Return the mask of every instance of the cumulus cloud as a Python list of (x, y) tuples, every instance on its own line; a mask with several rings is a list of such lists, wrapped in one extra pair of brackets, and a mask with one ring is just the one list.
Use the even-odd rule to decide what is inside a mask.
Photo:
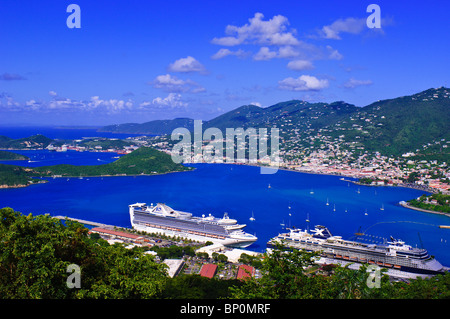
[(191, 79), (183, 80), (169, 74), (164, 75), (160, 75), (156, 77), (153, 81), (149, 82), (149, 84), (156, 88), (162, 89), (167, 92), (176, 93), (189, 92), (194, 93), (198, 93), (206, 91), (203, 87), (194, 81), (190, 80)]
[(319, 33), (320, 37), (328, 39), (333, 39), (340, 40), (341, 38), (340, 34), (343, 33), (359, 34), (365, 29), (366, 25), (366, 18), (354, 18), (350, 17), (345, 19), (339, 19), (335, 21), (331, 24), (323, 27)]
[(183, 108), (189, 105), (181, 100), (181, 95), (179, 94), (173, 93), (169, 93), (167, 97), (163, 98), (159, 97), (153, 99), (151, 103), (149, 102), (144, 102), (140, 104), (140, 107), (143, 108), (155, 107), (160, 108)]
[(269, 60), (274, 58), (277, 57), (277, 53), (276, 51), (272, 51), (267, 47), (261, 47), (259, 51), (253, 56), (253, 59), (257, 61), (265, 60)]
[(288, 59), (295, 58), (299, 56), (304, 54), (299, 51), (291, 46), (285, 46), (279, 47), (277, 51), (272, 51), (269, 47), (263, 46), (265, 47), (261, 47), (259, 51), (254, 55), (253, 54), (253, 59), (257, 61), (265, 60), (269, 60), (275, 58), (284, 58)]
[(289, 69), (299, 71), (312, 69), (314, 68), (313, 63), (307, 60), (293, 60), (288, 63), (287, 66)]
[(373, 84), (374, 83), (370, 80), (359, 80), (352, 78), (351, 78), (346, 82), (345, 82), (343, 86), (346, 88), (352, 89), (357, 87), (360, 86), (365, 86)]
[(297, 91), (318, 91), (328, 87), (329, 83), (327, 79), (319, 79), (313, 76), (305, 75), (295, 78), (289, 77), (285, 79), (278, 82), (279, 88), (284, 90)]
[(51, 90), (50, 92), (49, 90), (49, 95), (54, 97), (58, 95), (57, 94), (55, 91)]
[(248, 55), (248, 53), (241, 49), (240, 49), (236, 51), (232, 51), (226, 48), (223, 48), (221, 49), (213, 55), (210, 58), (216, 60), (221, 59), (227, 56), (235, 56), (241, 58), (242, 58)]
[(190, 73), (193, 72), (206, 73), (206, 69), (201, 63), (191, 56), (187, 56), (189, 57), (179, 59), (169, 65), (168, 70), (170, 72)]
[(240, 27), (232, 25), (228, 25), (225, 30), (227, 36), (218, 38), (213, 38), (212, 43), (224, 46), (234, 46), (246, 43), (246, 44), (275, 45), (279, 46), (284, 45), (296, 45), (300, 43), (295, 36), (296, 31), (295, 29), (288, 31), (287, 28), (289, 22), (287, 18), (281, 15), (275, 15), (272, 19), (264, 21), (264, 15), (261, 13), (255, 13), (254, 17), (249, 19), (250, 22)]

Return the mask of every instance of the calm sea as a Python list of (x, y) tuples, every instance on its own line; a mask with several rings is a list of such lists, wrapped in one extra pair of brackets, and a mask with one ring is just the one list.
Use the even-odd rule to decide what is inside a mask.
[[(306, 219), (310, 220), (310, 227), (317, 225), (326, 225), (334, 235), (339, 235), (346, 239), (355, 239), (355, 232), (365, 232), (365, 236), (359, 238), (362, 242), (379, 243), (391, 236), (402, 239), (412, 246), (424, 247), (444, 265), (450, 265), (450, 229), (440, 229), (438, 225), (450, 225), (449, 217), (410, 210), (399, 206), (397, 202), (421, 196), (422, 191), (404, 188), (359, 186), (334, 176), (308, 174), (281, 170), (272, 175), (261, 175), (259, 167), (221, 164), (194, 164), (195, 171), (154, 176), (91, 178), (63, 178), (49, 179), (48, 183), (36, 185), (25, 188), (0, 190), (0, 207), (11, 207), (23, 213), (62, 215), (126, 227), (131, 227), (127, 205), (137, 202), (157, 203), (162, 202), (176, 209), (191, 212), (195, 215), (210, 214), (220, 217), (226, 212), (240, 223), (248, 224), (244, 231), (257, 235), (258, 241), (247, 249), (263, 251), (268, 240), (292, 225), (303, 229), (308, 226)], [(58, 157), (55, 162), (67, 162), (76, 156), (78, 164), (92, 165), (100, 160), (107, 162), (114, 160), (114, 153), (93, 153), (85, 152), (76, 154), (52, 153), (45, 151), (25, 151), (21, 154), (33, 153), (32, 158), (46, 157), (53, 154)], [(36, 161), (25, 165), (46, 165)], [(253, 214), (255, 221), (248, 220)]]
[(74, 128), (66, 127), (68, 128), (60, 127), (0, 127), (0, 135), (7, 136), (14, 139), (22, 138), (27, 137), (38, 134), (41, 134), (49, 138), (56, 139), (80, 139), (86, 137), (96, 137), (119, 138), (126, 138), (132, 136), (139, 136), (139, 134), (123, 134), (103, 132), (97, 132), (97, 128)]

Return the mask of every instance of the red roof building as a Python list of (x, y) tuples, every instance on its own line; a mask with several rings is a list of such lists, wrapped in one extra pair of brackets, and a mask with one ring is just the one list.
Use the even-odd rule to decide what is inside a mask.
[(127, 239), (135, 240), (142, 236), (129, 233), (125, 232), (117, 231), (112, 230), (98, 227), (94, 227), (96, 228), (91, 229), (91, 231), (96, 232), (102, 234), (114, 236)]
[(253, 277), (255, 274), (255, 268), (252, 267), (247, 265), (240, 265), (238, 269), (237, 278), (237, 279), (241, 279), (243, 280), (247, 278)]
[(204, 277), (211, 278), (216, 274), (217, 269), (217, 265), (213, 264), (204, 264), (201, 269), (200, 271), (200, 275)]

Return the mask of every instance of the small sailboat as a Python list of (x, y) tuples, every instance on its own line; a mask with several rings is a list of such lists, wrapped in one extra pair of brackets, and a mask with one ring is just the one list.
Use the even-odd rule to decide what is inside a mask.
[(327, 197), (327, 200), (326, 205), (328, 206), (329, 205), (329, 201)]
[(310, 194), (314, 194), (313, 188), (312, 190), (311, 188)]
[(254, 221), (255, 220), (253, 211), (252, 210), (252, 215), (249, 219), (250, 221)]
[(384, 211), (384, 206), (383, 203), (380, 209), (382, 211)]
[(358, 188), (357, 193), (360, 194), (360, 188)]
[(336, 211), (336, 208), (334, 203), (333, 211)]
[(268, 185), (269, 190), (271, 187), (270, 182)]
[(283, 222), (279, 224), (283, 227), (285, 227), (285, 223), (283, 219)]
[(364, 216), (365, 214), (367, 216), (368, 215), (367, 210), (366, 208)]

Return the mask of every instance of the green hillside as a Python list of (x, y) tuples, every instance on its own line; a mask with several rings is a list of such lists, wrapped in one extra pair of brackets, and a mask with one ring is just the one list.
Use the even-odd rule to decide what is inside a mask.
[(40, 175), (31, 169), (13, 165), (0, 164), (0, 187), (13, 187), (26, 186), (32, 183), (40, 181), (31, 177), (38, 175)]
[[(399, 156), (407, 152), (419, 153), (423, 156), (436, 156), (445, 160), (449, 155), (446, 149), (431, 147), (436, 141), (450, 140), (450, 89), (442, 87), (437, 89), (430, 89), (413, 95), (378, 101), (364, 107), (358, 107), (341, 101), (330, 103), (309, 103), (304, 101), (294, 100), (283, 102), (264, 108), (253, 105), (245, 105), (203, 123), (203, 128), (216, 127), (225, 132), (226, 128), (249, 127), (257, 128), (266, 127), (279, 127), (281, 137), (286, 141), (294, 141), (297, 146), (306, 147), (311, 151), (322, 145), (306, 142), (309, 137), (326, 134), (335, 140), (342, 142), (344, 148), (351, 144), (353, 148), (360, 149), (370, 152), (379, 152), (384, 155)], [(143, 133), (170, 134), (176, 127), (186, 127), (190, 129), (193, 120), (185, 119), (189, 125), (180, 125), (180, 118), (170, 121), (154, 121), (142, 124), (126, 124), (104, 127), (104, 131), (131, 133), (139, 132)], [(285, 148), (289, 149), (295, 146), (287, 143)], [(157, 122), (162, 125), (156, 126)]]
[(20, 166), (0, 164), (0, 187), (4, 187), (25, 186), (39, 181), (36, 177), (62, 176), (67, 177), (100, 176), (112, 176), (137, 175), (144, 174), (148, 175), (191, 170), (193, 168), (187, 167), (173, 162), (170, 155), (151, 148), (142, 147), (122, 157), (114, 162), (102, 165), (92, 166), (77, 166), (64, 164), (60, 165), (29, 168), (20, 167)]
[(30, 159), (26, 156), (12, 152), (8, 151), (4, 151), (0, 150), (0, 161), (20, 160), (27, 160)]
[(62, 176), (91, 176), (124, 175), (157, 174), (179, 171), (185, 171), (191, 169), (179, 164), (175, 164), (172, 160), (171, 156), (167, 154), (151, 148), (142, 147), (122, 157), (114, 162), (102, 165), (86, 166), (77, 166), (65, 164), (51, 166), (47, 166), (34, 168), (35, 171), (40, 173), (45, 176), (61, 175)]
[[(398, 156), (407, 152), (423, 152), (425, 145), (442, 139), (449, 140), (450, 136), (450, 90), (445, 88), (430, 89), (414, 95), (376, 102), (361, 109), (344, 122), (340, 122), (339, 130), (346, 128), (345, 141), (355, 140), (355, 136), (359, 136), (359, 141), (367, 151), (373, 152), (377, 151), (383, 154)], [(334, 125), (334, 129), (339, 128)]]
[(6, 136), (0, 136), (0, 149), (41, 149), (46, 147), (53, 142), (53, 140), (44, 136), (39, 134), (33, 136), (25, 138), (16, 139), (12, 139)]

